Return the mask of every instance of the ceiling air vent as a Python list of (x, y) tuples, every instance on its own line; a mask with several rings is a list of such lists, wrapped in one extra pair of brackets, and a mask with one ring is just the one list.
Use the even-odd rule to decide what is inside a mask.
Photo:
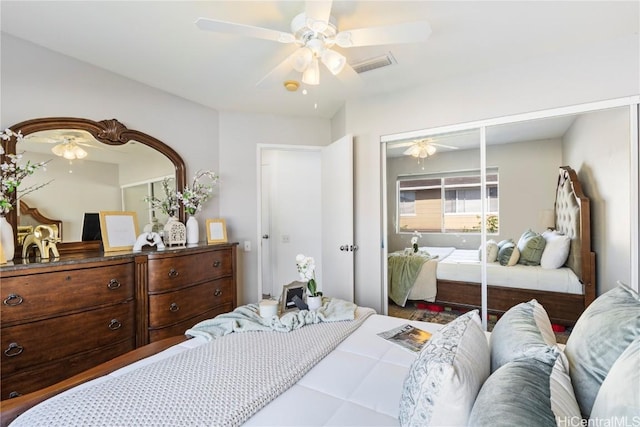
[(391, 52), (387, 53), (387, 54), (380, 56), (364, 60), (354, 64), (351, 64), (352, 67), (358, 74), (394, 64), (397, 63)]

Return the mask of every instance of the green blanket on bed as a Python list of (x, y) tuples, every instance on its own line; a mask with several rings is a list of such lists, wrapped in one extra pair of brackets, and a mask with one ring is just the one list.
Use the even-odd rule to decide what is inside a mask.
[(420, 251), (410, 255), (405, 255), (401, 252), (393, 253), (388, 256), (388, 269), (389, 297), (398, 305), (404, 307), (406, 303), (409, 294), (422, 267), (425, 262), (433, 258), (432, 256), (425, 251)]

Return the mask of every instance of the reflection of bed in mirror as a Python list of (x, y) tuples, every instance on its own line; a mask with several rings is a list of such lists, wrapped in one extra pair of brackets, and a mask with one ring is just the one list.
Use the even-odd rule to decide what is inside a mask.
[[(544, 268), (539, 265), (534, 266), (518, 264), (510, 266), (504, 266), (497, 262), (487, 263), (488, 309), (489, 313), (502, 313), (515, 304), (535, 298), (544, 305), (552, 321), (563, 324), (573, 324), (585, 308), (595, 297), (595, 253), (591, 251), (590, 209), (589, 200), (583, 193), (575, 171), (566, 165), (559, 169), (554, 215), (557, 232), (570, 238), (569, 254), (565, 263), (560, 268)], [(467, 308), (480, 306), (481, 298), (481, 269), (478, 250), (425, 247), (421, 250), (434, 256), (424, 262), (406, 296), (406, 300), (421, 300), (438, 303), (447, 306)], [(390, 296), (397, 292), (390, 287)], [(393, 272), (389, 268), (391, 285)]]

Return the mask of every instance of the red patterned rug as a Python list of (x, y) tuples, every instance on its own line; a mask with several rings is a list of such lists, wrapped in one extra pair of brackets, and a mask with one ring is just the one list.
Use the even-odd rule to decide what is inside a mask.
[[(408, 301), (404, 308), (389, 302), (389, 316), (405, 318), (412, 320), (424, 321), (434, 323), (444, 324), (448, 323), (457, 317), (464, 313), (464, 311), (451, 309), (451, 308), (423, 302)], [(571, 331), (571, 327), (563, 329), (560, 325), (553, 325), (557, 343), (565, 344)], [(491, 331), (499, 317), (490, 314), (488, 320), (487, 329)]]

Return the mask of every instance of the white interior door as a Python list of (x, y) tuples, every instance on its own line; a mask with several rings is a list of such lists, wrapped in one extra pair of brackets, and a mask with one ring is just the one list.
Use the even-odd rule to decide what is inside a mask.
[(271, 260), (271, 194), (271, 170), (269, 164), (263, 163), (261, 169), (261, 237), (260, 241), (261, 247), (261, 268), (262, 294), (268, 294), (272, 296), (277, 295), (273, 289), (273, 272)]
[(350, 134), (322, 149), (322, 178), (321, 182), (322, 190), (322, 258), (323, 263), (321, 287), (324, 295), (354, 302), (354, 252), (357, 248), (354, 241), (353, 206), (353, 140)]

